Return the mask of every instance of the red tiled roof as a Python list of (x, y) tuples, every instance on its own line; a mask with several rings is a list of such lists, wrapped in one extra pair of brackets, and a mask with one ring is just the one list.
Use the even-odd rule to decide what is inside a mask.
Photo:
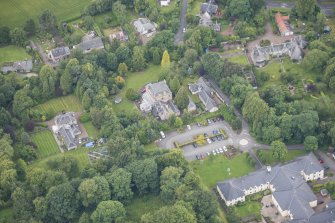
[(284, 21), (288, 20), (289, 18), (289, 16), (281, 16), (281, 13), (279, 12), (277, 12), (275, 17), (277, 25), (281, 33), (287, 32), (288, 30), (288, 29)]

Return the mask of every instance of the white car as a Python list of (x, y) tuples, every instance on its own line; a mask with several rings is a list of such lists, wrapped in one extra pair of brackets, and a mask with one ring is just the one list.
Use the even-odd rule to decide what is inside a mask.
[(215, 150), (212, 151), (213, 155), (217, 155), (216, 154)]
[(184, 34), (186, 32), (186, 28), (184, 26), (183, 31)]
[(187, 129), (190, 130), (191, 130), (191, 126), (189, 125), (187, 125)]
[(217, 149), (216, 148), (216, 153), (219, 154), (221, 152)]
[(227, 152), (228, 151), (225, 145), (223, 148), (224, 152)]
[(208, 145), (209, 144), (211, 144), (212, 143), (211, 139), (207, 138)]
[(221, 153), (223, 153), (223, 150), (220, 146), (219, 151)]

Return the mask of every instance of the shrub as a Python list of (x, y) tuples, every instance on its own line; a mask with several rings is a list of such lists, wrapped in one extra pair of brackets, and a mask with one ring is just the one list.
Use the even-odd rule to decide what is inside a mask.
[(25, 130), (28, 132), (32, 132), (34, 130), (35, 126), (35, 122), (33, 120), (29, 120), (25, 125)]
[(79, 119), (81, 123), (85, 123), (90, 121), (91, 119), (89, 114), (87, 113), (83, 113), (80, 117)]
[(139, 93), (134, 90), (133, 88), (128, 88), (130, 89), (127, 89), (126, 93), (126, 97), (128, 100), (135, 101), (139, 99), (141, 98), (139, 97), (141, 97)]

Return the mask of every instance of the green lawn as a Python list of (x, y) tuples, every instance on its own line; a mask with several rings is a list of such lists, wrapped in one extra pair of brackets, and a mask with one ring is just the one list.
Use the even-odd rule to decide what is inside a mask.
[(13, 213), (13, 209), (11, 208), (6, 208), (1, 210), (0, 211), (0, 222), (10, 222), (11, 217), (12, 219)]
[[(30, 59), (31, 57), (26, 51), (24, 48), (19, 47), (12, 45), (11, 45), (4, 47), (0, 47), (0, 65), (4, 63), (5, 62), (13, 62), (21, 60)], [(1, 18), (1, 14), (0, 13), (0, 18)], [(0, 20), (1, 22), (1, 19)]]
[(161, 66), (150, 65), (147, 67), (149, 68), (144, 71), (138, 72), (130, 72), (126, 78), (125, 79), (125, 85), (121, 92), (120, 91), (119, 95), (122, 99), (122, 102), (118, 104), (113, 104), (113, 109), (117, 112), (128, 111), (135, 108), (135, 105), (130, 101), (126, 99), (125, 94), (127, 89), (132, 88), (138, 91), (139, 90), (146, 84), (151, 82), (155, 82), (158, 81), (159, 75), (161, 71)]
[[(217, 182), (226, 180), (226, 179), (243, 176), (254, 170), (253, 166), (250, 166), (246, 159), (246, 153), (238, 155), (229, 161), (226, 157), (222, 155), (212, 156), (204, 160), (200, 160), (194, 161), (191, 164), (195, 172), (200, 176), (203, 183), (210, 188), (213, 188)], [(230, 176), (227, 169), (230, 168)]]
[[(272, 165), (278, 162), (272, 156), (272, 154), (270, 150), (262, 150), (262, 161), (267, 165)], [(293, 160), (297, 157), (305, 155), (307, 153), (303, 150), (289, 150), (287, 155), (284, 161), (282, 162), (287, 162)]]
[(51, 131), (47, 130), (43, 131), (41, 131), (33, 134), (32, 137), (32, 141), (37, 145), (37, 149), (38, 157), (40, 158), (44, 158), (55, 154), (60, 153), (60, 151), (57, 144)]
[(52, 11), (56, 15), (59, 22), (80, 16), (84, 9), (92, 0), (74, 0), (70, 1), (66, 0), (32, 0), (28, 1), (24, 0), (1, 0), (0, 3), (1, 12), (0, 15), (0, 26), (7, 26), (12, 27), (19, 26), (17, 27), (23, 26), (26, 20), (31, 18), (37, 21), (38, 16), (45, 10), (48, 9)]
[(76, 112), (81, 112), (83, 109), (81, 105), (80, 101), (77, 97), (73, 95), (69, 95), (69, 96), (60, 97), (58, 98), (52, 99), (46, 102), (35, 107), (33, 108), (36, 109), (36, 110), (44, 112), (44, 113), (51, 112), (54, 114), (56, 114), (62, 112), (63, 110), (67, 111)]
[(39, 159), (32, 164), (33, 167), (37, 167), (45, 169), (48, 169), (47, 162), (57, 157), (64, 156), (70, 156), (74, 157), (78, 160), (79, 166), (80, 171), (84, 169), (86, 166), (90, 164), (89, 161), (87, 154), (87, 152), (91, 149), (87, 148), (77, 148), (77, 149), (69, 151), (67, 151), (64, 153), (60, 153), (48, 156), (48, 157), (41, 159)]
[(192, 9), (190, 11), (189, 13), (193, 15), (196, 15), (200, 13), (201, 5), (203, 2), (204, 1), (196, 0), (195, 1), (194, 0), (192, 4), (191, 2), (191, 7), (187, 7)]
[(233, 63), (244, 65), (249, 65), (249, 62), (246, 56), (244, 54), (242, 55), (235, 56), (233, 57), (227, 58), (228, 60), (229, 61)]
[(83, 123), (82, 123), (85, 128), (85, 130), (86, 130), (89, 137), (92, 138), (96, 138), (98, 134), (98, 129), (96, 129), (93, 125), (91, 121)]
[(130, 205), (126, 206), (127, 218), (128, 221), (139, 222), (140, 222), (141, 217), (142, 215), (150, 212), (151, 213), (161, 208), (164, 204), (162, 200), (161, 200), (159, 196), (149, 195), (133, 199)]
[(260, 203), (255, 201), (249, 201), (251, 202), (247, 202), (245, 205), (238, 207), (236, 205), (236, 210), (237, 216), (241, 217), (239, 218), (244, 218), (250, 215), (260, 215), (261, 210), (261, 206), (262, 207)]

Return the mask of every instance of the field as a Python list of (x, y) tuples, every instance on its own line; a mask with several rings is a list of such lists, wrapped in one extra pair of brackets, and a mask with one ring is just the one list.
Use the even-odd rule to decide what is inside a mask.
[[(269, 165), (275, 164), (277, 162), (272, 156), (272, 154), (270, 150), (262, 150), (262, 160), (264, 164)], [(287, 162), (292, 160), (296, 158), (297, 157), (305, 155), (307, 153), (303, 150), (289, 150), (287, 155), (284, 161), (282, 162)]]
[(158, 81), (159, 75), (161, 68), (160, 66), (149, 65), (148, 69), (144, 71), (138, 72), (132, 72), (128, 74), (128, 75), (125, 79), (125, 85), (119, 95), (122, 99), (122, 102), (119, 104), (115, 104), (113, 105), (113, 109), (117, 112), (128, 111), (135, 108), (135, 105), (130, 101), (126, 99), (125, 94), (127, 89), (132, 88), (137, 91), (141, 89), (145, 84)]
[(244, 65), (249, 65), (249, 62), (247, 58), (244, 54), (236, 56), (235, 56), (228, 58), (229, 61), (233, 63)]
[(43, 131), (32, 134), (32, 140), (37, 146), (37, 150), (38, 156), (39, 158), (43, 158), (59, 153), (60, 151), (52, 133), (48, 130)]
[(82, 123), (87, 133), (90, 138), (96, 138), (98, 134), (98, 130), (93, 126), (92, 122), (89, 121), (89, 122)]
[(57, 0), (59, 1), (51, 0), (32, 0), (28, 1), (24, 0), (1, 0), (0, 3), (1, 10), (0, 17), (0, 27), (5, 25), (11, 27), (22, 27), (27, 19), (33, 18), (36, 22), (38, 17), (44, 10), (48, 9), (54, 13), (57, 17), (59, 22), (70, 19), (80, 16), (84, 9), (92, 0), (74, 0), (70, 1), (66, 0)]
[(9, 218), (10, 220), (13, 214), (13, 209), (11, 208), (6, 208), (1, 210), (0, 211), (0, 222), (5, 222), (9, 221)]
[(149, 195), (133, 199), (130, 205), (126, 206), (127, 218), (128, 221), (139, 222), (141, 218), (142, 215), (146, 213), (155, 211), (161, 208), (165, 204), (161, 200), (159, 196)]
[(35, 161), (32, 165), (34, 167), (36, 167), (44, 169), (48, 169), (47, 162), (58, 157), (65, 156), (71, 156), (77, 159), (78, 161), (79, 166), (79, 170), (81, 171), (87, 166), (90, 164), (89, 161), (87, 154), (90, 149), (88, 148), (77, 148), (77, 149), (65, 152), (66, 153), (60, 153), (52, 155), (49, 156), (43, 159), (39, 159)]
[(54, 114), (56, 114), (62, 112), (63, 110), (68, 111), (76, 112), (80, 112), (83, 110), (81, 104), (79, 100), (76, 96), (72, 95), (68, 95), (70, 96), (59, 97), (59, 98), (52, 99), (46, 102), (35, 107), (33, 108), (35, 109), (42, 112), (46, 113), (51, 112)]
[[(5, 62), (13, 62), (21, 60), (30, 59), (31, 57), (25, 50), (24, 48), (19, 47), (11, 45), (8, 46), (0, 48), (0, 65), (4, 63)], [(1, 18), (1, 14), (0, 17)], [(1, 19), (0, 20), (1, 22)]]
[[(195, 161), (191, 163), (192, 166), (195, 172), (200, 176), (203, 183), (210, 188), (213, 188), (217, 182), (226, 180), (226, 179), (243, 176), (254, 170), (253, 166), (250, 166), (246, 159), (246, 154), (240, 154), (232, 159), (228, 159), (224, 156), (211, 156), (205, 160)], [(230, 168), (230, 176), (227, 169)]]

